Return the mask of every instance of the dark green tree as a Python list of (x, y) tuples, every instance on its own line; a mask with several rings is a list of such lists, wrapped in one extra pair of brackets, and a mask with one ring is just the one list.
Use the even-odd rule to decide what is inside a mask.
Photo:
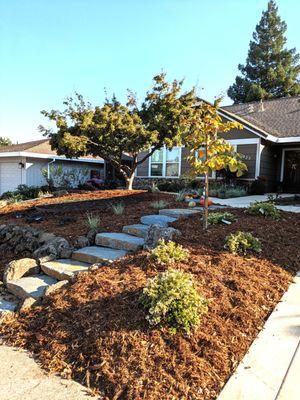
[(228, 90), (228, 96), (236, 103), (242, 103), (264, 99), (277, 98), (297, 95), (300, 94), (300, 83), (298, 77), (300, 71), (299, 58), (295, 48), (289, 50), (285, 48), (286, 42), (285, 34), (287, 27), (286, 23), (282, 21), (278, 13), (278, 8), (274, 0), (269, 0), (267, 10), (263, 12), (262, 17), (253, 34), (253, 39), (250, 43), (246, 64), (237, 66), (242, 75), (236, 77), (235, 83)]
[(12, 141), (9, 138), (0, 136), (0, 147), (8, 146), (12, 145)]

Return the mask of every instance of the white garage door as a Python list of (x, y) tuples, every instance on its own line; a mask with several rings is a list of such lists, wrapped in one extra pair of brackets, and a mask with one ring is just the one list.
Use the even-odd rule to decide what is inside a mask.
[(18, 185), (22, 184), (21, 183), (21, 171), (22, 171), (19, 167), (18, 163), (11, 162), (6, 162), (4, 163), (0, 163), (0, 192), (1, 194), (7, 191), (11, 191), (16, 189)]

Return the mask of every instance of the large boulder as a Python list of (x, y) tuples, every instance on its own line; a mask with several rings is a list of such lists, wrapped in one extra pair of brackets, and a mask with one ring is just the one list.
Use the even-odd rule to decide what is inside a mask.
[(21, 259), (12, 261), (5, 267), (3, 276), (3, 280), (5, 284), (6, 284), (11, 281), (20, 279), (21, 278), (25, 276), (28, 276), (37, 274), (41, 271), (38, 265), (36, 260), (31, 258), (23, 258)]
[(146, 238), (145, 237), (144, 249), (148, 249), (147, 250), (155, 248), (158, 244), (159, 240), (163, 239), (166, 242), (172, 240), (181, 235), (180, 231), (174, 228), (170, 227), (163, 227), (159, 225), (155, 224), (154, 224), (149, 227)]

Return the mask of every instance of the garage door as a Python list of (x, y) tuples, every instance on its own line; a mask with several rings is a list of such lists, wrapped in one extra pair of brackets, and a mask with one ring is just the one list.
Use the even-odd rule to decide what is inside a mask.
[(18, 163), (12, 163), (6, 162), (4, 163), (0, 163), (0, 192), (1, 194), (7, 191), (11, 191), (16, 189), (18, 185), (22, 184), (21, 183), (21, 171), (22, 171), (19, 167)]

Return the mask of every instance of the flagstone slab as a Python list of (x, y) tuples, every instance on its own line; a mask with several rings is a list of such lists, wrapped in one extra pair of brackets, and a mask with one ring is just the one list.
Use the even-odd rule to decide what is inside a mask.
[(131, 235), (143, 238), (146, 238), (149, 227), (148, 225), (138, 224), (134, 224), (132, 225), (128, 225), (123, 227), (123, 232)]
[(126, 255), (127, 251), (123, 250), (119, 250), (105, 247), (95, 246), (89, 246), (80, 249), (72, 253), (72, 259), (92, 264), (105, 262), (106, 263), (110, 263)]
[(125, 250), (130, 251), (136, 251), (142, 247), (144, 243), (144, 239), (139, 237), (134, 236), (124, 233), (98, 233), (95, 238), (95, 244), (101, 246), (109, 247), (115, 249)]
[(35, 275), (28, 277), (21, 278), (17, 280), (7, 282), (7, 290), (16, 296), (21, 299), (25, 299), (31, 297), (37, 299), (43, 296), (46, 289), (53, 284), (57, 283), (57, 280), (47, 275), (39, 274), (41, 275)]
[(163, 227), (167, 227), (169, 223), (175, 222), (176, 220), (176, 218), (165, 215), (160, 215), (154, 214), (156, 215), (149, 215), (141, 217), (141, 223), (147, 225), (151, 225), (155, 224), (160, 226)]
[(159, 210), (159, 214), (162, 215), (164, 215), (175, 218), (181, 218), (188, 217), (192, 215), (201, 214), (203, 210), (189, 209), (181, 208), (183, 209), (165, 209)]
[(60, 259), (56, 260), (50, 261), (41, 264), (41, 268), (44, 273), (60, 281), (72, 279), (78, 272), (87, 271), (91, 264), (75, 260), (69, 259)]

